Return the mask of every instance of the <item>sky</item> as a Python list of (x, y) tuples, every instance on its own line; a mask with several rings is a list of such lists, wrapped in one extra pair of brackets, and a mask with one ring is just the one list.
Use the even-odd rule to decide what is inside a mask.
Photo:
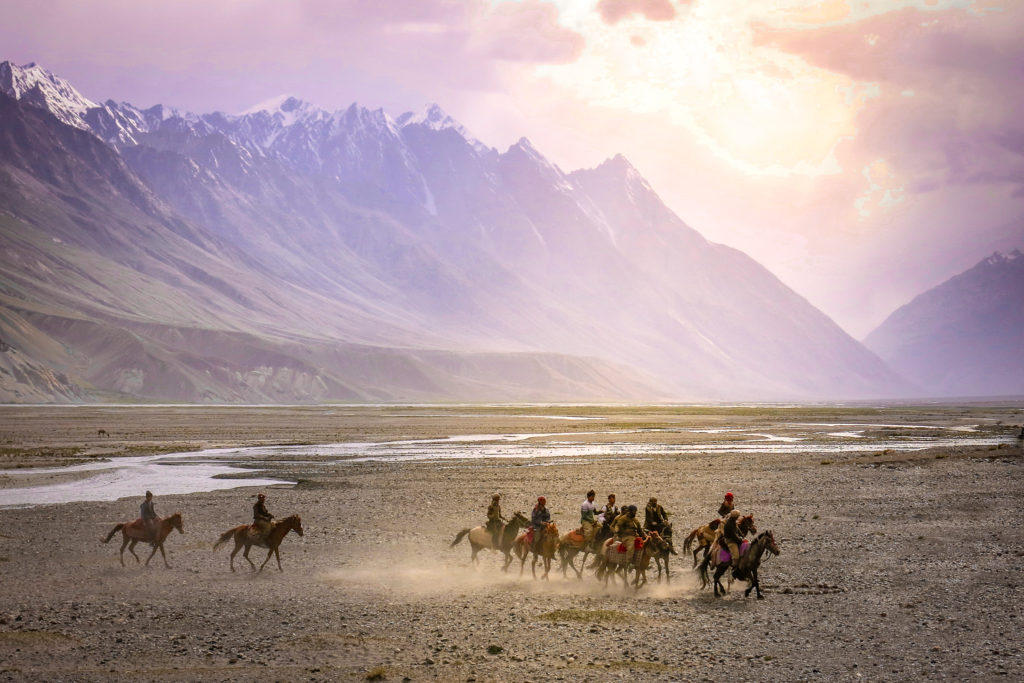
[(619, 152), (626, 156), (677, 214), (706, 237), (748, 253), (860, 340), (899, 306), (993, 253), (1024, 246), (1024, 2), (983, 0), (251, 0), (177, 0), (158, 4), (128, 0), (7, 0), (0, 30), (0, 61), (35, 62), (65, 78), (89, 99), (126, 101), (142, 107), (160, 103), (191, 111), (238, 113), (286, 93), (333, 111), (355, 103), (395, 115), (436, 102), (481, 141), (502, 150), (523, 136), (565, 171), (594, 166)]

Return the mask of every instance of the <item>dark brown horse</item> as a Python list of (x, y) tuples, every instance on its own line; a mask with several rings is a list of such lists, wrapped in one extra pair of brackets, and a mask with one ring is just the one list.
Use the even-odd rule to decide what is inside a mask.
[(268, 555), (259, 568), (261, 572), (271, 556), (276, 556), (279, 571), (283, 571), (280, 560), (279, 547), (284, 538), (290, 531), (294, 531), (300, 536), (304, 535), (300, 516), (292, 515), (279, 521), (273, 522), (270, 530), (265, 539), (249, 533), (251, 525), (241, 525), (228, 530), (222, 534), (213, 546), (214, 551), (233, 537), (235, 546), (230, 555), (230, 569), (234, 573), (233, 558), (244, 545), (243, 557), (250, 563), (252, 570), (257, 570), (249, 555), (249, 550), (253, 546), (268, 548)]
[[(720, 578), (730, 566), (734, 566), (733, 575), (735, 579), (748, 581), (750, 584), (744, 593), (747, 598), (752, 590), (756, 590), (757, 599), (763, 599), (759, 584), (758, 571), (762, 556), (766, 551), (774, 555), (779, 555), (780, 551), (770, 529), (757, 536), (737, 563), (717, 563), (713, 579), (713, 585), (715, 597), (725, 594), (725, 588), (721, 585)], [(713, 551), (702, 562), (697, 570), (703, 589), (709, 584), (708, 572), (709, 565), (715, 563), (718, 552)]]
[(476, 564), (480, 563), (477, 556), (480, 550), (485, 549), (498, 550), (504, 554), (505, 559), (502, 570), (506, 572), (512, 561), (512, 547), (519, 530), (530, 525), (529, 520), (520, 512), (516, 512), (508, 523), (504, 525), (499, 537), (500, 547), (495, 548), (492, 534), (483, 526), (464, 529), (458, 533), (450, 547), (457, 545), (462, 539), (468, 535), (471, 549), (471, 560)]
[(127, 545), (129, 551), (139, 563), (139, 558), (134, 551), (135, 545), (140, 542), (150, 543), (154, 548), (145, 563), (147, 567), (155, 552), (159, 549), (165, 563), (165, 567), (169, 567), (164, 549), (164, 542), (172, 530), (176, 528), (180, 533), (184, 534), (181, 513), (176, 513), (168, 517), (156, 520), (157, 527), (155, 536), (148, 531), (141, 519), (116, 525), (102, 542), (108, 543), (117, 532), (121, 531), (123, 540), (120, 550), (120, 561), (124, 567), (123, 553)]

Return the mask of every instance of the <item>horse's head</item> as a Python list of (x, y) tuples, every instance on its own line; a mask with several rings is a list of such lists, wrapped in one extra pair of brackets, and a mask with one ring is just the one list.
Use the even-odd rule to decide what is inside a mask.
[(530, 524), (530, 520), (521, 512), (517, 511), (513, 515), (510, 521), (518, 524), (521, 526), (526, 526)]
[(176, 512), (168, 518), (172, 529), (175, 528), (182, 534), (184, 533), (183, 526), (183, 520), (181, 512)]
[(302, 527), (300, 515), (292, 515), (283, 521), (288, 524), (289, 530), (294, 531), (300, 536), (304, 536), (304, 531)]
[(773, 534), (771, 530), (766, 530), (763, 535), (765, 536), (766, 540), (766, 550), (776, 556), (780, 554), (780, 550), (774, 538)]
[(753, 516), (752, 514), (741, 517), (739, 524), (740, 531), (745, 535), (749, 533), (757, 534), (757, 530), (754, 524)]
[(554, 522), (550, 522), (545, 524), (545, 535), (553, 537), (558, 538), (559, 534), (558, 528)]

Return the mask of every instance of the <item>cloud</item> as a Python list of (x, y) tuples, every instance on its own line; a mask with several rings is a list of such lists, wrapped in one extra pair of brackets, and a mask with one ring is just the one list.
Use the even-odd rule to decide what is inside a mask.
[(605, 23), (613, 25), (630, 16), (639, 14), (651, 21), (668, 21), (676, 18), (676, 10), (670, 0), (599, 0), (597, 9)]
[(882, 158), (905, 182), (908, 192), (930, 192), (949, 185), (1009, 183), (1024, 187), (1024, 119), (1024, 95), (1019, 86), (1024, 74), (1024, 44), (1018, 38), (1024, 31), (1024, 7), (1017, 5), (998, 12), (977, 14), (962, 10), (927, 12), (911, 9), (875, 16), (855, 23), (808, 30), (760, 30), (758, 41), (797, 55), (813, 64), (860, 81), (877, 84), (878, 97), (869, 100), (859, 115), (851, 165), (860, 167)]

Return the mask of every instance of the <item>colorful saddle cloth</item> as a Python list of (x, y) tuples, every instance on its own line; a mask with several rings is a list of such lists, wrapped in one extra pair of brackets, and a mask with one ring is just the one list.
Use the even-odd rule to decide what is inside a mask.
[[(719, 564), (727, 564), (732, 560), (731, 555), (726, 549), (722, 548), (719, 552)], [(748, 540), (744, 539), (740, 547), (740, 556), (744, 555), (748, 549), (750, 544)]]

